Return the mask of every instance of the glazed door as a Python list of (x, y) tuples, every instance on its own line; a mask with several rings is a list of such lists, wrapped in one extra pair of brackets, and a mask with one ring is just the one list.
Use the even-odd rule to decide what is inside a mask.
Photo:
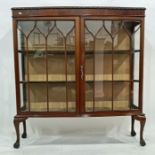
[(17, 24), (17, 28), (18, 56), (20, 72), (19, 73), (20, 97), (20, 107), (17, 107), (23, 112), (32, 112), (71, 113), (78, 113), (79, 99), (77, 96), (79, 90), (78, 85), (78, 76), (76, 72), (77, 66), (77, 60), (79, 52), (77, 47), (78, 43), (77, 35), (78, 31), (77, 27), (78, 23), (78, 18), (52, 18), (49, 20), (44, 19), (21, 21), (23, 20), (18, 20)]
[(112, 111), (126, 111), (138, 109), (140, 107), (139, 98), (139, 66), (140, 44), (140, 21), (134, 20), (119, 20), (95, 18), (86, 18), (82, 20), (83, 34), (82, 36), (84, 44), (83, 49), (83, 55), (82, 64), (84, 75), (83, 86), (84, 84), (83, 107), (83, 111), (84, 113)]

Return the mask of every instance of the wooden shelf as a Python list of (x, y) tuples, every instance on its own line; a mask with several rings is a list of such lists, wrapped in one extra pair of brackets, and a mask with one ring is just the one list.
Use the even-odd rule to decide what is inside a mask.
[[(95, 81), (112, 81), (112, 74), (100, 75), (96, 75), (95, 73), (95, 76), (86, 74), (85, 79), (87, 81), (93, 81), (95, 78)], [(114, 73), (113, 77), (113, 81), (121, 81), (125, 80), (123, 81), (129, 80), (130, 76), (129, 78), (129, 74), (123, 74), (115, 75)]]
[[(48, 82), (66, 82), (66, 75), (64, 74), (55, 74), (49, 75), (48, 73)], [(29, 75), (29, 81), (36, 81), (34, 82), (41, 81), (45, 81), (46, 83), (47, 79), (46, 74), (39, 74), (33, 75), (35, 74), (31, 75), (33, 74)], [(75, 75), (67, 75), (67, 82), (74, 81), (75, 83)], [(25, 79), (27, 79), (27, 75), (25, 75)]]
[[(68, 111), (71, 112), (75, 112), (76, 110), (76, 106), (75, 102), (73, 102), (69, 101), (68, 104), (68, 108), (67, 110), (67, 106), (66, 102), (50, 102), (48, 103), (49, 107), (48, 106), (49, 110), (50, 111), (57, 111), (64, 112)], [(31, 101), (30, 106), (29, 108), (28, 103), (25, 104), (27, 105), (24, 111), (28, 111), (30, 108), (30, 111), (36, 111), (40, 112), (43, 111), (47, 111), (47, 102), (32, 102)]]
[(88, 55), (93, 54), (129, 54), (130, 52), (130, 50), (109, 50), (97, 51), (89, 50), (84, 52), (86, 53), (84, 54), (90, 54)]
[[(26, 54), (31, 54), (29, 55), (34, 54), (43, 55), (47, 53), (49, 55), (53, 54), (60, 55), (65, 54), (65, 51), (63, 50), (46, 50), (48, 51), (42, 50), (27, 50), (29, 51), (23, 50), (18, 50), (19, 53)], [(129, 54), (131, 50), (105, 50), (99, 51), (99, 50), (94, 52), (93, 50), (86, 50), (85, 52), (86, 56), (87, 54), (90, 55), (95, 53), (96, 54)], [(66, 50), (67, 54), (71, 55), (75, 54), (75, 50)], [(137, 49), (136, 50), (132, 50), (132, 53), (136, 53), (141, 51)]]
[[(93, 102), (91, 101), (86, 101), (86, 105), (85, 106), (86, 112), (89, 112), (94, 110), (95, 111), (100, 111), (107, 110), (109, 111), (110, 110), (111, 112), (112, 108), (112, 101), (95, 101), (94, 106), (94, 108), (93, 107)], [(128, 110), (130, 109), (129, 105), (129, 101), (125, 100), (123, 101), (113, 101), (113, 110)]]
[[(52, 55), (61, 55), (65, 54), (65, 51), (59, 50), (52, 50), (54, 51), (50, 50), (46, 50), (48, 51), (42, 50), (27, 50), (29, 51), (23, 50), (18, 50), (19, 53), (33, 55), (31, 54), (35, 54), (39, 56), (46, 55), (46, 54), (50, 55), (54, 54)], [(66, 50), (66, 53), (70, 55), (74, 55), (75, 54), (75, 50)]]
[[(131, 80), (127, 77), (130, 75), (126, 74), (122, 75), (123, 74), (119, 75), (113, 75), (113, 81), (112, 79), (112, 75), (110, 74), (108, 75), (94, 75), (96, 76), (90, 75), (86, 75), (85, 77), (85, 81), (88, 82), (93, 82), (94, 80), (94, 76), (95, 78), (95, 82), (109, 81), (110, 82), (114, 81), (115, 82), (139, 82), (139, 80)], [(25, 81), (19, 81), (22, 83), (31, 82), (35, 82), (37, 83), (42, 82), (66, 82), (66, 76), (64, 75), (49, 75), (48, 77), (48, 81), (47, 81), (46, 76), (47, 75), (40, 75), (36, 74), (38, 75), (31, 75), (30, 74), (29, 81), (23, 80)], [(68, 75), (67, 78), (67, 82), (76, 82), (75, 75)], [(25, 78), (27, 78), (27, 75), (25, 75)]]
[[(85, 107), (85, 111), (87, 112), (96, 111), (104, 111), (109, 110), (107, 111), (112, 111), (112, 101), (95, 101), (94, 105), (94, 109), (93, 106), (93, 102), (91, 101), (86, 101)], [(67, 106), (66, 102), (50, 102), (48, 103), (49, 107), (49, 111), (58, 111), (63, 112), (67, 111), (72, 112), (75, 112), (76, 108), (76, 106), (75, 102), (73, 102), (69, 101), (68, 104), (68, 110), (67, 110)], [(39, 111), (37, 112), (47, 111), (47, 102), (31, 102), (29, 107), (27, 102), (26, 105), (27, 105), (26, 108), (25, 107), (24, 111), (28, 111), (30, 108), (30, 111)], [(127, 100), (123, 101), (113, 101), (113, 110), (128, 110), (130, 109), (129, 105), (129, 101), (125, 101)]]
[[(88, 74), (85, 76), (85, 80), (88, 81), (93, 81), (95, 77), (95, 81), (112, 81), (112, 74), (104, 75), (100, 74), (102, 75), (97, 75), (93, 76), (92, 74), (88, 75)], [(64, 74), (51, 74), (53, 75), (48, 75), (48, 81), (66, 81), (66, 75)], [(35, 74), (31, 75), (33, 74), (29, 75), (29, 81), (47, 81), (46, 77), (46, 73), (45, 75), (43, 74), (39, 74), (33, 75)], [(129, 78), (129, 74), (120, 74), (116, 75), (113, 75), (113, 81), (124, 81), (122, 80), (126, 81), (129, 80), (130, 76)], [(67, 81), (75, 81), (75, 75), (67, 75)], [(27, 77), (27, 75), (25, 75), (25, 80)]]
[[(103, 82), (101, 81), (108, 82), (113, 82), (111, 81), (116, 82), (139, 82), (139, 80), (131, 80), (129, 79), (127, 74), (125, 75), (119, 75), (113, 76), (113, 81), (112, 79), (112, 75), (94, 75), (96, 76), (90, 75), (86, 75), (85, 77), (85, 81), (88, 82), (94, 82), (94, 76), (95, 78), (95, 82)], [(57, 75), (51, 75), (48, 77), (48, 81), (47, 82), (46, 75), (31, 75), (29, 79), (29, 81), (25, 80), (21, 80), (20, 83), (25, 83), (30, 82), (35, 83), (50, 82), (54, 83), (52, 82), (66, 82), (66, 77), (64, 74), (63, 76)], [(67, 82), (76, 82), (75, 75), (68, 75), (67, 78)], [(25, 76), (26, 78), (28, 77), (26, 76)], [(117, 78), (118, 77), (120, 78)]]

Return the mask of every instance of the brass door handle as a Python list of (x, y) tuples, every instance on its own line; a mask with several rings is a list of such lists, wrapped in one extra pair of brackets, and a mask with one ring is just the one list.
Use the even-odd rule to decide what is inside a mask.
[(83, 71), (83, 67), (84, 69), (83, 65), (80, 66), (81, 76), (81, 80), (83, 80), (84, 72)]

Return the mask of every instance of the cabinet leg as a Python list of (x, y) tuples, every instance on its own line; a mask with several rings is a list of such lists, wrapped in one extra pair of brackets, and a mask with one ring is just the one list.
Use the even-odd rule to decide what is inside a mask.
[(136, 134), (134, 127), (135, 120), (133, 115), (132, 117), (131, 115), (131, 136), (135, 136)]
[(13, 148), (19, 148), (20, 144), (20, 134), (19, 125), (20, 123), (25, 121), (26, 118), (22, 117), (15, 117), (14, 120), (14, 124), (17, 138), (16, 141), (13, 146), (15, 147)]
[(23, 131), (22, 138), (27, 138), (26, 123), (26, 120), (24, 120), (23, 123)]
[(133, 116), (133, 119), (138, 120), (140, 123), (140, 144), (141, 146), (145, 146), (146, 145), (145, 141), (143, 137), (143, 133), (146, 120), (146, 118), (144, 114), (140, 115), (137, 115)]

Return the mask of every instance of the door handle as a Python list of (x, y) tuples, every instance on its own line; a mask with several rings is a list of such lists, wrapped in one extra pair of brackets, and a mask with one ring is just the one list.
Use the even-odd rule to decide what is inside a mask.
[(83, 69), (84, 69), (83, 65), (80, 66), (81, 76), (81, 80), (85, 79), (83, 78), (84, 74)]

